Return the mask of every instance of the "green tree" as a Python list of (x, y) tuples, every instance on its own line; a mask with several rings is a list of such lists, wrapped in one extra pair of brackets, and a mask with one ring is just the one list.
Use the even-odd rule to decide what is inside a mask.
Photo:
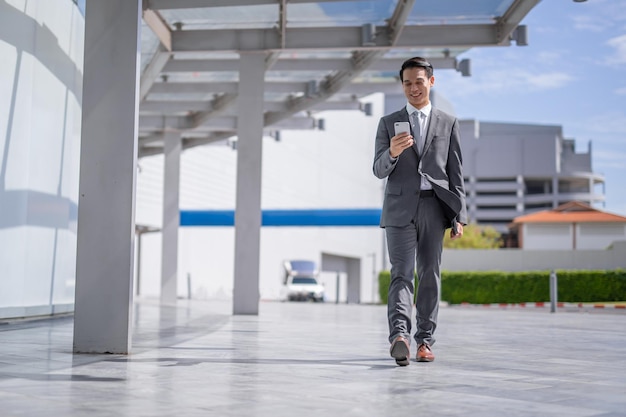
[(501, 247), (501, 234), (494, 228), (490, 226), (479, 226), (475, 224), (469, 224), (464, 227), (464, 232), (462, 238), (454, 240), (451, 240), (449, 236), (449, 232), (446, 233), (444, 240), (444, 248), (457, 249), (496, 249)]

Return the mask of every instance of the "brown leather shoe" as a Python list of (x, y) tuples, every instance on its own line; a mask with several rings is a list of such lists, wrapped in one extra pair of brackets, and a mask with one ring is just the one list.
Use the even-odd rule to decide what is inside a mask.
[(418, 346), (416, 361), (421, 362), (430, 362), (434, 361), (435, 357), (430, 347), (427, 343), (423, 343)]
[(408, 340), (402, 336), (398, 336), (391, 345), (390, 350), (390, 355), (396, 360), (396, 364), (400, 366), (405, 366), (409, 365), (410, 350)]

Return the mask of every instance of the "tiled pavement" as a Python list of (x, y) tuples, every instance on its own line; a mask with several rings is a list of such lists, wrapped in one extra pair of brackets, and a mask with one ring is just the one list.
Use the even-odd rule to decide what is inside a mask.
[(441, 308), (434, 363), (412, 363), (407, 367), (397, 367), (388, 353), (385, 306), (262, 302), (259, 316), (232, 316), (230, 303), (180, 300), (177, 308), (159, 306), (148, 299), (136, 304), (134, 346), (132, 355), (72, 355), (72, 317), (0, 323), (0, 417), (29, 416), (184, 416), (299, 416), (479, 416), (483, 417), (548, 416), (626, 416), (626, 314), (622, 312), (562, 311), (552, 314), (544, 309), (488, 309), (449, 307)]

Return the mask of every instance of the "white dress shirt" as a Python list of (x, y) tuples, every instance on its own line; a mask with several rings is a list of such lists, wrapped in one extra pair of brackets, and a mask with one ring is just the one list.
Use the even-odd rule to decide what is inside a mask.
[[(431, 102), (419, 110), (409, 103), (407, 103), (406, 109), (408, 114), (410, 115), (414, 112), (418, 112), (418, 120), (420, 123), (420, 138), (414, 137), (414, 139), (418, 145), (419, 150), (419, 143), (425, 144), (426, 138), (426, 134), (430, 117), (432, 106)], [(432, 186), (428, 180), (422, 175), (420, 189), (423, 190), (427, 190), (432, 189)], [(420, 149), (420, 152), (423, 152), (423, 149)], [(420, 166), (418, 169), (422, 167), (420, 162)]]

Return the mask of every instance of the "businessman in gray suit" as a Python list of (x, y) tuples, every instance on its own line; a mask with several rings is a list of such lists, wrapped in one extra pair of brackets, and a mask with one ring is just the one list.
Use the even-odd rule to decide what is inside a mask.
[[(391, 266), (391, 279), (388, 298), (388, 310), (390, 353), (400, 367), (409, 364), (412, 327), (411, 320), (414, 295), (414, 269), (417, 264), (416, 330), (414, 336), (417, 346), (416, 361), (431, 362), (435, 359), (432, 349), (437, 321), (440, 293), (440, 266), (444, 233), (448, 227), (452, 239), (461, 238), (467, 218), (458, 121), (455, 117), (433, 107), (429, 99), (430, 90), (435, 81), (432, 65), (425, 58), (415, 57), (404, 62), (399, 72), (404, 92), (408, 102), (404, 108), (381, 118), (376, 135), (373, 170), (376, 177), (387, 180), (380, 225), (385, 229)], [(395, 122), (409, 122), (409, 129), (402, 123)]]

